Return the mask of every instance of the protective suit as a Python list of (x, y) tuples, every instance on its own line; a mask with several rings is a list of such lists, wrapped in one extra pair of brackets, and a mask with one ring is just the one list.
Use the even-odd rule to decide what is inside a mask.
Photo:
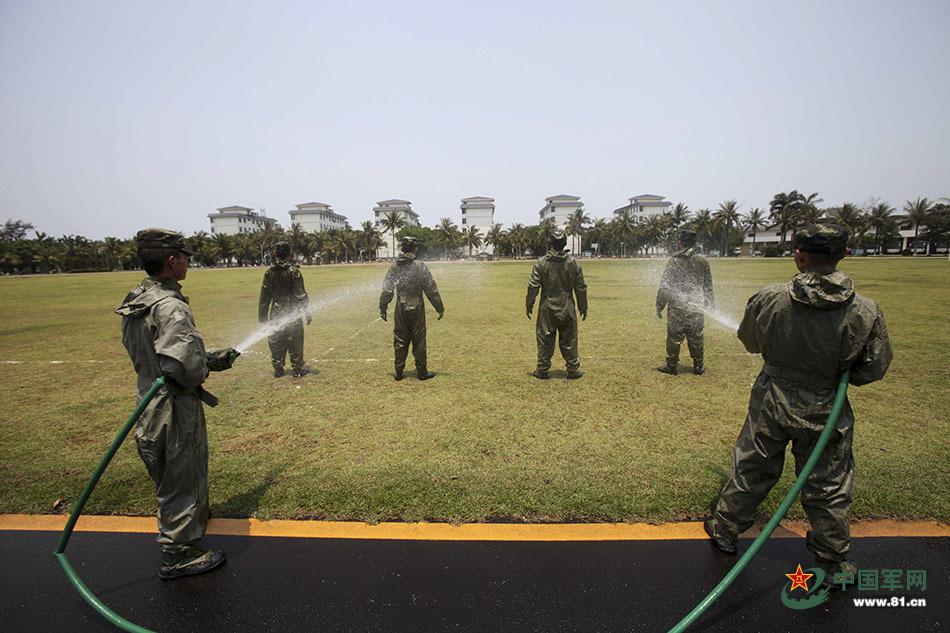
[[(209, 372), (209, 357), (180, 284), (171, 278), (148, 277), (128, 295), (115, 312), (122, 316), (122, 340), (136, 370), (139, 398), (145, 393), (156, 378), (166, 375), (167, 381), (147, 406), (134, 428), (138, 451), (155, 486), (158, 503), (159, 542), (165, 551), (175, 551), (197, 542), (204, 534), (209, 515), (208, 494), (208, 441), (202, 401), (214, 407), (216, 400), (201, 387)], [(219, 353), (212, 353), (215, 369), (227, 369), (231, 362), (221, 362)]]
[(259, 322), (264, 323), (288, 318), (293, 313), (299, 314), (299, 318), (289, 320), (286, 325), (268, 337), (272, 365), (275, 371), (275, 376), (283, 375), (285, 362), (288, 351), (295, 375), (306, 374), (304, 356), (304, 332), (301, 320), (303, 317), (310, 325), (312, 318), (306, 311), (309, 301), (301, 272), (296, 265), (285, 261), (278, 261), (265, 272), (259, 297)]
[(395, 294), (396, 304), (394, 311), (394, 367), (397, 379), (401, 379), (411, 344), (418, 378), (431, 377), (427, 369), (426, 324), (425, 306), (423, 295), (428, 299), (441, 318), (444, 312), (444, 307), (435, 280), (425, 264), (417, 260), (414, 252), (403, 252), (391, 266), (384, 280), (379, 302), (380, 316), (386, 320), (386, 311)]
[[(783, 468), (786, 445), (791, 441), (796, 473), (800, 472), (815, 445), (833, 406), (837, 374), (851, 366), (850, 383), (858, 386), (882, 379), (893, 357), (884, 318), (876, 303), (854, 293), (852, 279), (832, 267), (806, 269), (788, 282), (765, 288), (749, 299), (738, 335), (749, 352), (763, 354), (764, 366), (751, 392), (747, 417), (736, 442), (732, 474), (723, 489), (708, 531), (732, 538), (753, 525), (755, 510), (778, 480)], [(839, 421), (839, 426), (801, 493), (801, 502), (811, 524), (805, 543), (820, 564), (838, 565), (848, 557), (850, 539), (848, 516), (852, 499), (853, 466), (852, 443), (854, 418), (850, 404), (846, 402)]]
[(703, 373), (704, 351), (703, 339), (704, 325), (703, 308), (713, 306), (714, 299), (710, 267), (705, 257), (697, 253), (694, 246), (673, 253), (662, 276), (656, 300), (656, 308), (658, 316), (667, 308), (666, 368), (660, 368), (668, 373), (676, 373), (682, 340), (684, 336), (697, 373)]
[(537, 366), (535, 376), (545, 378), (550, 368), (556, 339), (567, 367), (569, 378), (581, 376), (579, 369), (577, 311), (586, 319), (588, 309), (587, 288), (581, 267), (567, 250), (552, 250), (534, 263), (527, 289), (526, 302), (526, 311), (530, 319), (536, 297), (541, 294), (536, 324), (537, 354)]

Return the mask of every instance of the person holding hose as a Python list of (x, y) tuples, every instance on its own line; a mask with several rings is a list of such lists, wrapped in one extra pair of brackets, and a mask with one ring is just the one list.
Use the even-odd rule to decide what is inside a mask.
[(158, 505), (157, 515), (162, 556), (159, 578), (169, 579), (198, 574), (217, 568), (225, 562), (225, 551), (206, 549), (200, 545), (209, 517), (208, 486), (208, 441), (202, 402), (214, 407), (218, 401), (201, 387), (209, 372), (229, 369), (239, 354), (234, 348), (206, 352), (202, 337), (196, 327), (188, 299), (182, 295), (180, 282), (186, 278), (190, 256), (194, 254), (186, 245), (181, 234), (158, 228), (140, 230), (136, 237), (138, 256), (147, 276), (125, 299), (115, 312), (122, 316), (122, 340), (136, 371), (139, 397), (143, 396), (158, 377), (164, 376), (166, 381), (144, 410), (135, 427), (137, 449), (155, 486)]
[[(794, 260), (799, 272), (790, 282), (770, 286), (750, 297), (737, 335), (750, 353), (761, 353), (765, 364), (752, 388), (747, 417), (735, 444), (733, 470), (719, 497), (714, 513), (703, 524), (713, 544), (724, 553), (736, 554), (738, 535), (753, 525), (755, 511), (782, 474), (786, 447), (790, 441), (798, 473), (809, 457), (829, 415), (835, 396), (836, 376), (850, 367), (850, 384), (858, 386), (882, 379), (893, 356), (882, 311), (875, 302), (855, 293), (852, 280), (835, 266), (846, 254), (848, 230), (830, 223), (804, 226), (794, 237)], [(837, 428), (802, 491), (801, 501), (810, 523), (805, 544), (826, 574), (825, 585), (833, 589), (836, 573), (855, 573), (856, 567), (847, 561), (850, 545), (849, 516), (852, 499), (853, 469), (852, 443), (854, 418), (850, 403), (845, 403)]]

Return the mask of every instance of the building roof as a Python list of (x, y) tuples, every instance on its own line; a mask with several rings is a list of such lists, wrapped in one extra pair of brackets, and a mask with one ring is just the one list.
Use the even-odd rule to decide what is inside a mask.
[(655, 200), (663, 200), (666, 196), (661, 196), (654, 194), (639, 194), (641, 195), (634, 196), (629, 199), (634, 200), (646, 200), (650, 199)]
[(402, 204), (411, 205), (411, 202), (407, 200), (395, 199), (391, 199), (387, 200), (379, 201), (377, 203), (378, 205), (391, 204)]
[(301, 209), (307, 207), (315, 207), (320, 206), (328, 208), (332, 206), (328, 203), (320, 202), (305, 202), (307, 203), (302, 203), (295, 205), (297, 209)]
[(322, 215), (337, 218), (345, 221), (347, 218), (343, 215), (330, 210), (329, 207), (323, 208), (300, 209), (298, 204), (298, 208), (294, 210), (290, 210), (289, 213), (292, 217), (299, 215)]
[(579, 201), (581, 197), (562, 194), (557, 195), (545, 198), (549, 202), (558, 201)]
[(238, 213), (243, 212), (248, 213), (252, 212), (252, 208), (245, 207), (238, 205), (225, 206), (227, 207), (218, 208), (217, 211), (223, 213)]
[(470, 202), (479, 201), (494, 202), (495, 198), (480, 196), (474, 196), (472, 197), (462, 198), (461, 201), (464, 202)]

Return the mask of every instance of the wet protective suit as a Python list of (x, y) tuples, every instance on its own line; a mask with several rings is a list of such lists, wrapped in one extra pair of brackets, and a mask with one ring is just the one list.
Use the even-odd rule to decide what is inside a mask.
[(427, 374), (426, 321), (424, 295), (442, 318), (444, 307), (435, 280), (425, 264), (417, 260), (414, 252), (403, 252), (391, 266), (384, 280), (379, 302), (380, 315), (385, 320), (388, 306), (395, 294), (396, 302), (394, 313), (394, 367), (397, 378), (402, 376), (409, 350), (411, 346), (419, 378)]
[(278, 320), (296, 311), (301, 317), (292, 320), (278, 331), (268, 337), (272, 365), (276, 372), (282, 373), (288, 352), (295, 373), (299, 373), (305, 368), (304, 353), (304, 332), (301, 318), (305, 318), (308, 324), (313, 319), (306, 311), (309, 301), (304, 285), (303, 277), (297, 265), (288, 262), (280, 261), (269, 267), (264, 276), (259, 297), (259, 321), (263, 323)]
[(668, 308), (666, 351), (667, 355), (666, 366), (670, 373), (676, 373), (681, 344), (685, 336), (696, 373), (704, 372), (704, 309), (715, 305), (710, 267), (707, 259), (691, 247), (678, 251), (672, 255), (664, 271), (656, 299), (656, 309), (659, 317), (664, 308)]
[(585, 319), (588, 311), (587, 290), (581, 267), (567, 250), (559, 251), (550, 250), (546, 255), (535, 262), (527, 288), (526, 311), (530, 318), (537, 295), (541, 294), (536, 325), (537, 351), (537, 365), (536, 374), (543, 378), (550, 369), (556, 338), (567, 367), (569, 378), (579, 374), (577, 310)]

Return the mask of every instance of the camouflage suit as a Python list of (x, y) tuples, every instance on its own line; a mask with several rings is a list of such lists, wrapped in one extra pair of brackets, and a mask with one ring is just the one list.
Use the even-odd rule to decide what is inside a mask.
[(702, 369), (704, 354), (703, 334), (704, 328), (704, 318), (703, 309), (714, 305), (714, 299), (711, 275), (709, 264), (705, 257), (697, 253), (695, 248), (687, 248), (673, 254), (666, 267), (662, 276), (656, 300), (656, 309), (659, 316), (664, 308), (668, 308), (666, 350), (668, 367), (675, 368), (678, 362), (682, 340), (686, 338), (690, 355), (697, 366)]
[(391, 266), (384, 279), (382, 291), (379, 300), (380, 313), (384, 315), (395, 294), (396, 298), (396, 306), (394, 312), (394, 366), (397, 376), (402, 374), (411, 344), (417, 372), (422, 377), (427, 371), (426, 322), (424, 295), (440, 315), (444, 313), (444, 306), (435, 281), (431, 273), (422, 261), (417, 261), (415, 252), (403, 252)]
[(273, 265), (265, 272), (259, 297), (259, 321), (263, 323), (285, 318), (294, 313), (300, 314), (299, 318), (293, 319), (279, 330), (268, 337), (268, 342), (271, 353), (271, 361), (275, 370), (283, 370), (288, 351), (293, 369), (298, 371), (304, 367), (304, 333), (301, 319), (306, 318), (310, 322), (311, 317), (305, 313), (309, 300), (299, 267), (292, 263), (280, 261)]
[(148, 405), (136, 424), (135, 437), (138, 451), (156, 488), (158, 507), (159, 542), (165, 551), (174, 551), (196, 542), (203, 536), (209, 516), (208, 491), (208, 442), (202, 400), (213, 407), (217, 401), (200, 387), (209, 373), (208, 358), (202, 337), (197, 330), (187, 299), (181, 293), (181, 286), (174, 279), (149, 276), (129, 294), (115, 312), (122, 316), (122, 339), (138, 375), (137, 387), (140, 398), (155, 380), (164, 374), (168, 380)]
[[(735, 445), (733, 471), (721, 494), (713, 517), (719, 532), (732, 538), (753, 525), (754, 512), (782, 474), (786, 445), (791, 441), (796, 473), (803, 468), (829, 416), (835, 395), (836, 376), (850, 366), (850, 384), (861, 385), (883, 378), (892, 356), (883, 314), (874, 302), (854, 293), (852, 279), (832, 267), (804, 270), (788, 282), (765, 288), (749, 299), (738, 335), (748, 351), (763, 355), (764, 366), (751, 391), (747, 417)], [(801, 493), (801, 502), (811, 524), (805, 543), (819, 561), (839, 564), (847, 558), (849, 547), (849, 510), (851, 505), (853, 473), (852, 443), (854, 418), (850, 404), (846, 403), (836, 431)]]
[(577, 310), (586, 318), (588, 309), (587, 288), (581, 267), (568, 251), (551, 251), (534, 263), (527, 289), (526, 308), (529, 317), (536, 298), (541, 293), (536, 324), (537, 354), (537, 372), (543, 375), (550, 369), (556, 338), (569, 373), (576, 374), (579, 368)]

